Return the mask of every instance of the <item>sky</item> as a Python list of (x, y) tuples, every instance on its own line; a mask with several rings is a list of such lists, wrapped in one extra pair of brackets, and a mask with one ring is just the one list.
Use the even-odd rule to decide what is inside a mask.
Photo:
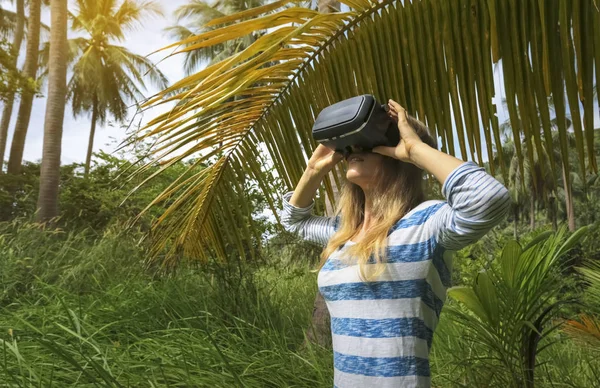
[[(159, 1), (162, 6), (165, 16), (149, 18), (143, 23), (143, 27), (128, 34), (126, 41), (121, 43), (131, 51), (138, 54), (147, 55), (173, 42), (164, 33), (165, 28), (175, 24), (173, 11), (188, 0), (163, 0)], [(85, 159), (91, 120), (89, 116), (74, 118), (69, 104), (65, 110), (65, 117), (63, 133), (62, 163), (67, 164), (75, 162), (83, 162)], [(46, 98), (37, 98), (34, 102), (24, 153), (24, 159), (30, 161), (39, 161), (42, 153), (43, 129)], [(94, 144), (94, 152), (101, 150), (110, 153), (114, 151), (120, 142), (126, 138), (125, 128), (119, 125), (108, 124), (103, 126), (98, 126)], [(166, 51), (155, 54), (150, 57), (155, 63), (159, 61), (158, 67), (166, 75), (170, 82), (176, 82), (184, 76), (182, 69), (183, 55), (180, 55), (165, 59)], [(504, 92), (502, 70), (497, 66), (494, 72), (494, 79), (496, 94), (494, 101), (497, 105), (499, 122), (503, 122), (508, 116), (501, 103)], [(133, 121), (136, 125), (146, 123), (157, 115), (168, 110), (171, 105), (165, 105), (147, 111), (141, 116), (137, 115)], [(16, 103), (9, 132), (8, 144), (10, 145), (18, 107)], [(50, 14), (47, 8), (43, 11), (42, 18), (44, 23), (50, 25)], [(6, 9), (14, 9), (13, 5), (6, 0), (0, 0), (2, 7)], [(600, 119), (595, 108), (595, 127), (600, 126)], [(157, 90), (148, 90), (148, 97), (157, 92)], [(487, 153), (484, 146), (483, 158), (487, 161)], [(131, 109), (130, 120), (136, 111)], [(49, 39), (48, 35), (41, 39)], [(5, 156), (8, 158), (9, 149)]]

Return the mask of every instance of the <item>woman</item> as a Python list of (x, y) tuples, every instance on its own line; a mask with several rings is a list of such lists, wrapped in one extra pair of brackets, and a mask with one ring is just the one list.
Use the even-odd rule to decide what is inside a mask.
[[(430, 387), (430, 374), (428, 357), (433, 335), (451, 280), (451, 256), (445, 253), (460, 249), (480, 238), (503, 219), (509, 208), (510, 199), (507, 189), (474, 163), (466, 162), (438, 151), (425, 126), (409, 117), (400, 105), (390, 99), (388, 103), (390, 116), (397, 121), (401, 140), (397, 147), (376, 147), (370, 152), (357, 148), (348, 156), (347, 181), (340, 198), (337, 218), (311, 216), (313, 198), (323, 178), (344, 156), (319, 145), (310, 159), (306, 169), (294, 192), (284, 194), (283, 223), (287, 230), (299, 233), (305, 238), (325, 245), (319, 268), (318, 285), (330, 311), (334, 358), (334, 386), (340, 388)], [(443, 185), (442, 192), (447, 201), (423, 201), (422, 170), (429, 172)]]

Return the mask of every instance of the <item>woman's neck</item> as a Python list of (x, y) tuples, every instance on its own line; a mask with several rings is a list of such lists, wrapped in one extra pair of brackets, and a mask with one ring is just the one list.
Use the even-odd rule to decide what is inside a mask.
[(362, 223), (356, 233), (351, 239), (352, 242), (360, 242), (371, 226), (373, 222), (372, 213), (372, 207), (373, 209), (372, 202), (367, 195), (365, 196), (365, 205), (363, 215), (364, 215)]
[(369, 198), (370, 197), (366, 197), (365, 200), (364, 217), (362, 225), (362, 230), (366, 232), (370, 227), (373, 219), (372, 218), (372, 211), (373, 207), (372, 202)]

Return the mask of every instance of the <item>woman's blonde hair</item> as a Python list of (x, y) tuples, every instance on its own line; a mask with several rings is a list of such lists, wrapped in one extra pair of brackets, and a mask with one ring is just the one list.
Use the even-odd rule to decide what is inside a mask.
[[(372, 209), (373, 225), (366, 233), (361, 241), (349, 247), (346, 252), (346, 259), (351, 257), (356, 258), (361, 279), (368, 281), (374, 280), (383, 272), (385, 265), (388, 232), (397, 221), (424, 200), (423, 183), (423, 171), (413, 164), (400, 161), (390, 157), (384, 157), (382, 162), (374, 178), (375, 184), (372, 190)], [(335, 213), (340, 216), (340, 223), (338, 231), (332, 236), (322, 253), (318, 269), (322, 268), (328, 257), (345, 244), (354, 236), (364, 220), (365, 196), (361, 187), (353, 183), (346, 181)], [(425, 125), (416, 119), (408, 115), (408, 121), (423, 141), (433, 147), (438, 148), (436, 142)], [(367, 265), (369, 263), (376, 265)]]

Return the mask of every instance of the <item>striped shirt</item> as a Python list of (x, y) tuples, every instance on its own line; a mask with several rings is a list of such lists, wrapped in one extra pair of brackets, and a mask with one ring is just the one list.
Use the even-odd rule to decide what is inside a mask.
[[(452, 251), (458, 250), (479, 239), (504, 218), (510, 206), (510, 197), (506, 188), (477, 165), (468, 161), (457, 167), (447, 178), (441, 190), (447, 201), (427, 201), (414, 208), (397, 222), (389, 231), (385, 272), (374, 281), (364, 282), (359, 278), (358, 265), (339, 257), (353, 242), (348, 242), (328, 258), (318, 275), (318, 287), (326, 302), (331, 318), (334, 366), (334, 388), (349, 388), (430, 387), (429, 353), (434, 333), (446, 296), (446, 290), (451, 284)], [(313, 204), (306, 208), (298, 208), (289, 203), (291, 192), (284, 195), (282, 221), (287, 230), (298, 233), (305, 239), (325, 245), (337, 229), (339, 218), (315, 216), (311, 214)]]

